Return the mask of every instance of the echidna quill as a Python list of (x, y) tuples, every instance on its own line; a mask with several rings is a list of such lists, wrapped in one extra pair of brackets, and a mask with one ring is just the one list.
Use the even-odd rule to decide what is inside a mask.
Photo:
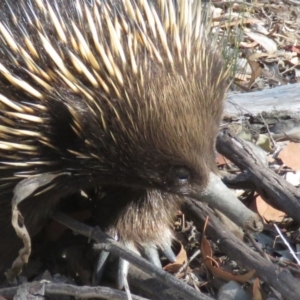
[[(0, 194), (0, 267), (2, 271), (9, 266), (17, 254), (21, 244), (11, 225), (11, 202), (14, 187), (22, 180), (33, 177), (43, 180), (46, 175), (53, 174), (54, 179), (40, 187), (19, 206), (31, 236), (35, 235), (63, 198), (85, 188), (102, 186), (107, 189), (108, 194), (103, 202), (103, 209), (109, 217), (106, 225), (107, 231), (126, 245), (138, 249), (159, 265), (153, 250), (161, 248), (171, 260), (173, 255), (170, 249), (172, 238), (171, 219), (184, 195), (201, 200), (200, 194), (208, 184), (211, 172), (215, 170), (214, 145), (221, 117), (224, 97), (228, 83), (228, 71), (223, 62), (220, 50), (207, 37), (207, 31), (201, 20), (201, 1), (177, 0), (121, 0), (115, 1), (93, 0), (20, 0), (2, 0), (0, 4), (0, 173), (1, 177)], [(101, 273), (101, 257), (99, 267)]]

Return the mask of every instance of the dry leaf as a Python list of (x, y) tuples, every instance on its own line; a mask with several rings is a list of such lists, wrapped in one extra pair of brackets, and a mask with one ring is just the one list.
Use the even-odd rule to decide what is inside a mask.
[(258, 278), (256, 278), (253, 283), (253, 300), (261, 300), (263, 299), (261, 293), (260, 288), (261, 290), (260, 282)]
[(281, 211), (274, 208), (263, 200), (259, 195), (257, 195), (252, 203), (251, 207), (250, 208), (255, 211), (264, 219), (268, 222), (272, 222), (270, 221), (277, 222), (282, 222), (283, 218), (284, 220), (285, 213)]
[(217, 165), (219, 166), (223, 166), (228, 164), (229, 162), (230, 164), (230, 161), (222, 155), (218, 153), (217, 152), (216, 161)]
[(173, 274), (174, 273), (178, 272), (179, 269), (186, 263), (188, 259), (187, 260), (187, 255), (185, 250), (182, 244), (180, 243), (181, 248), (177, 256), (176, 257), (176, 261), (165, 266), (163, 269), (168, 272)]
[(212, 261), (212, 250), (209, 243), (205, 237), (203, 237), (201, 245), (201, 251), (205, 266), (209, 269), (215, 278), (219, 278), (228, 281), (233, 280), (240, 283), (244, 283), (251, 279), (251, 277), (255, 274), (255, 270), (250, 271), (245, 274), (241, 275), (234, 275), (221, 269), (218, 267), (213, 266)]
[(285, 165), (295, 170), (300, 170), (300, 143), (297, 143), (291, 142), (279, 153), (278, 158), (280, 158)]
[(270, 38), (262, 34), (254, 32), (245, 32), (245, 34), (256, 42), (260, 44), (268, 53), (273, 53), (277, 51), (277, 44)]
[(251, 78), (248, 84), (248, 87), (251, 87), (252, 85), (258, 77), (260, 77), (262, 73), (262, 68), (260, 64), (256, 61), (253, 58), (252, 60), (252, 55), (246, 57), (248, 62), (250, 66), (252, 71), (251, 74)]
[(265, 151), (268, 152), (273, 152), (272, 146), (270, 138), (266, 135), (264, 134), (260, 134), (258, 139), (256, 143), (256, 145), (257, 145)]

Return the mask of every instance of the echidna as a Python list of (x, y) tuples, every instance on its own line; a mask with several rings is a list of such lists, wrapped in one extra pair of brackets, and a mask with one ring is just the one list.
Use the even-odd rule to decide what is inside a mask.
[(0, 165), (1, 184), (0, 189), (0, 267), (3, 271), (17, 255), (20, 243), (10, 224), (13, 189), (23, 179), (35, 176), (41, 178), (47, 174), (55, 174), (55, 179), (40, 188), (21, 204), (20, 208), (30, 235), (36, 234), (62, 198), (85, 188), (102, 186), (108, 193), (103, 204), (102, 214), (107, 216), (105, 225), (108, 231), (126, 244), (149, 253), (157, 247), (169, 252), (172, 236), (169, 223), (183, 195), (197, 199), (209, 180), (209, 173), (215, 169), (214, 154), (214, 145), (221, 117), (224, 97), (228, 83), (228, 70), (224, 64), (218, 47), (209, 40), (206, 27), (202, 22), (202, 4), (200, 0), (120, 0), (116, 1), (94, 0), (19, 0), (2, 0), (0, 4)]

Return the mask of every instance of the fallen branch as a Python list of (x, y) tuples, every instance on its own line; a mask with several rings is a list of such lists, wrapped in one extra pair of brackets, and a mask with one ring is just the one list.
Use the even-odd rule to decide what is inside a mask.
[(78, 222), (71, 218), (60, 212), (54, 213), (53, 219), (67, 227), (75, 232), (95, 240), (100, 249), (104, 250), (124, 259), (137, 267), (146, 273), (156, 277), (159, 280), (169, 287), (174, 288), (187, 299), (194, 300), (211, 300), (213, 299), (198, 291), (172, 276), (156, 266), (145, 259), (130, 251), (108, 236), (102, 232), (99, 228), (95, 229), (82, 223)]
[(263, 225), (259, 216), (249, 209), (236, 197), (232, 191), (227, 188), (217, 175), (210, 173), (210, 179), (208, 185), (205, 189), (202, 194), (201, 201), (205, 202), (222, 213), (229, 218), (236, 224), (241, 227), (245, 230), (249, 230), (253, 232), (258, 232), (263, 229)]
[(247, 179), (253, 186), (253, 187), (267, 203), (284, 212), (297, 221), (300, 222), (300, 192), (295, 187), (268, 168), (263, 165), (257, 158), (251, 147), (250, 147), (243, 141), (227, 130), (223, 130), (218, 136), (217, 141), (217, 151), (229, 159), (245, 173), (247, 173)]
[(202, 229), (207, 216), (210, 218), (206, 229), (206, 233), (218, 246), (218, 247), (232, 259), (245, 267), (249, 270), (256, 270), (256, 275), (262, 280), (271, 286), (283, 295), (284, 298), (291, 300), (299, 300), (300, 290), (299, 281), (294, 278), (288, 269), (274, 264), (262, 257), (256, 252), (251, 249), (243, 242), (228, 231), (207, 206), (201, 203), (186, 198), (183, 209), (186, 214), (192, 219), (197, 227)]
[(271, 89), (266, 89), (262, 91), (252, 92), (248, 93), (230, 94), (227, 97), (225, 105), (224, 113), (234, 115), (241, 115), (246, 113), (255, 115), (264, 112), (271, 112), (275, 110), (280, 111), (287, 111), (293, 114), (298, 114), (299, 117), (300, 109), (300, 95), (299, 91), (300, 87), (300, 83), (295, 83), (297, 84), (286, 85), (278, 87)]
[[(0, 295), (4, 297), (14, 297), (19, 291), (24, 299), (34, 299), (33, 297), (37, 294), (40, 296), (44, 296), (63, 295), (76, 297), (78, 299), (91, 299), (89, 298), (104, 299), (129, 300), (125, 292), (111, 288), (105, 287), (100, 287), (78, 286), (67, 284), (60, 284), (41, 282), (34, 282), (30, 283), (27, 283), (17, 287), (8, 288), (0, 289)], [(149, 300), (149, 299), (135, 295), (131, 295), (133, 300)]]

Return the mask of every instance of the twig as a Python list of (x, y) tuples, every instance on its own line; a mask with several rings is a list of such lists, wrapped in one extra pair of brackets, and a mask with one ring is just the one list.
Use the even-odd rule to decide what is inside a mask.
[[(82, 286), (78, 286), (67, 284), (59, 284), (40, 282), (35, 282), (31, 283), (25, 283), (29, 287), (32, 285), (40, 285), (40, 286), (44, 285), (44, 295), (64, 295), (73, 296), (80, 299), (88, 299), (92, 298), (103, 299), (128, 300), (128, 298), (125, 292), (121, 291), (111, 288), (99, 286), (98, 287)], [(22, 286), (9, 288), (0, 289), (0, 295), (6, 297), (13, 297), (17, 292), (20, 287), (24, 288), (23, 284)], [(146, 298), (134, 295), (131, 294), (132, 300), (150, 300)]]
[(99, 243), (99, 248), (109, 252), (113, 254), (126, 260), (148, 274), (153, 275), (159, 280), (169, 287), (174, 288), (184, 296), (191, 300), (211, 300), (213, 299), (197, 291), (183, 282), (177, 279), (173, 276), (167, 273), (131, 251), (127, 249), (114, 240), (109, 237), (105, 234), (98, 228), (96, 229), (76, 221), (73, 219), (58, 211), (53, 217), (53, 219), (74, 231), (87, 237), (93, 239)]
[(274, 226), (276, 229), (281, 238), (286, 245), (290, 251), (290, 252), (296, 261), (299, 266), (300, 264), (300, 262), (295, 253), (288, 242), (287, 241), (282, 234), (280, 230), (276, 224), (274, 224)]

